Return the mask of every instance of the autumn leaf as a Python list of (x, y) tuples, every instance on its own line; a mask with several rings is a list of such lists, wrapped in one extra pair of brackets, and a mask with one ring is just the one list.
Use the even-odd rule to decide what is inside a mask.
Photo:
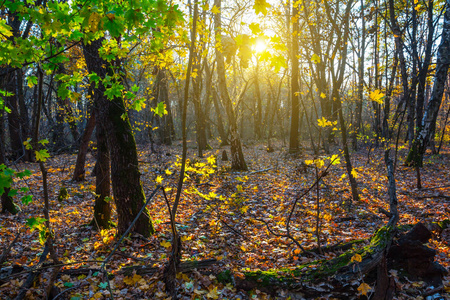
[(371, 289), (370, 285), (367, 284), (363, 282), (357, 289), (360, 294), (363, 295), (367, 295), (368, 293)]
[(313, 54), (311, 57), (311, 61), (315, 64), (321, 63), (319, 62), (321, 61), (319, 56), (317, 54)]
[(160, 245), (166, 248), (169, 248), (171, 245), (172, 244), (168, 241), (165, 240), (161, 242)]
[(271, 7), (271, 5), (265, 0), (255, 0), (255, 5), (254, 3), (253, 9), (254, 9), (256, 14), (262, 13), (265, 16), (267, 13), (267, 9)]
[(217, 286), (215, 287), (206, 294), (206, 298), (207, 297), (211, 299), (218, 299), (220, 294), (221, 293), (217, 290)]
[(360, 254), (356, 254), (351, 258), (351, 262), (362, 262), (362, 256)]
[(216, 14), (220, 13), (220, 10), (215, 4), (212, 9), (211, 8), (211, 12), (214, 14)]
[(383, 100), (385, 96), (381, 91), (377, 89), (377, 90), (370, 92), (369, 96), (370, 100), (371, 100), (380, 104), (383, 104), (384, 102)]
[(358, 174), (356, 170), (353, 168), (351, 172), (351, 174), (355, 179), (358, 178)]

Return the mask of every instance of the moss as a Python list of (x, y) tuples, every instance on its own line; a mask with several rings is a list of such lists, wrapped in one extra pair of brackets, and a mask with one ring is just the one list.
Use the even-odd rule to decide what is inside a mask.
[(68, 199), (69, 197), (69, 195), (66, 187), (62, 186), (59, 191), (59, 193), (57, 199), (60, 203), (61, 202)]
[(225, 284), (229, 283), (233, 283), (233, 279), (232, 274), (230, 270), (226, 270), (222, 272), (221, 272), (216, 276), (218, 281), (221, 283)]
[(450, 227), (450, 221), (449, 219), (445, 219), (445, 220), (437, 222), (438, 226), (443, 230)]

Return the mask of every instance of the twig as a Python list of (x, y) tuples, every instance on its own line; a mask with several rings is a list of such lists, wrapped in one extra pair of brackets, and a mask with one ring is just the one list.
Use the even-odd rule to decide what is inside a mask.
[(443, 290), (444, 286), (442, 285), (438, 286), (438, 287), (425, 292), (422, 296), (424, 297), (433, 295), (434, 294), (442, 290)]

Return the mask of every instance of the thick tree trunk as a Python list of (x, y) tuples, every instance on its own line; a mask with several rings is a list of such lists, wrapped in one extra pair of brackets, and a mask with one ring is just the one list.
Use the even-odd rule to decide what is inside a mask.
[(77, 181), (83, 181), (85, 178), (85, 162), (88, 148), (91, 136), (94, 129), (96, 125), (96, 119), (95, 114), (93, 110), (88, 121), (85, 129), (82, 136), (80, 145), (75, 166), (75, 168), (72, 180)]
[[(3, 194), (1, 195), (2, 213), (4, 213), (8, 212), (14, 215), (18, 213), (20, 210), (20, 208), (14, 204), (12, 197), (8, 195), (10, 190), (9, 188), (5, 188)], [(0, 165), (5, 163), (5, 151), (4, 147), (5, 143), (4, 137), (5, 139), (4, 128), (4, 111), (0, 109)]]
[(422, 121), (422, 125), (417, 135), (409, 152), (405, 164), (412, 165), (418, 167), (422, 166), (425, 152), (431, 136), (435, 127), (439, 110), (443, 96), (445, 84), (450, 64), (450, 0), (446, 0), (446, 10), (444, 16), (444, 20), (441, 39), (437, 54), (436, 69), (432, 94), (426, 108)]
[[(120, 235), (124, 233), (145, 203), (145, 196), (140, 178), (136, 145), (127, 113), (125, 108), (123, 99), (120, 97), (115, 97), (110, 101), (105, 94), (106, 87), (100, 82), (94, 90), (94, 101), (99, 109), (98, 114), (96, 117), (103, 126), (107, 133), (108, 146), (110, 151), (112, 188), (118, 214), (118, 234)], [(99, 50), (101, 48), (103, 39), (98, 39), (89, 44), (85, 44), (83, 48), (84, 54), (89, 72), (94, 72), (103, 80), (107, 74), (112, 75), (113, 70), (111, 64), (100, 57)], [(143, 235), (148, 236), (154, 232), (153, 226), (146, 208), (134, 226), (133, 231)]]

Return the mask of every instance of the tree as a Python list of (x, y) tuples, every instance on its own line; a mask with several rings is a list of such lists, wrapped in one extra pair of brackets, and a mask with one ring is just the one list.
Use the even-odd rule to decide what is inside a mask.
[(299, 48), (298, 44), (299, 32), (299, 8), (298, 10), (299, 2), (293, 2), (292, 16), (293, 22), (292, 37), (291, 62), (292, 66), (291, 77), (291, 122), (290, 133), (289, 148), (289, 152), (294, 153), (299, 151), (298, 131), (299, 129), (299, 110), (300, 112), (299, 97), (300, 92), (299, 85), (299, 71), (298, 52)]
[(218, 82), (220, 94), (225, 105), (226, 112), (228, 117), (228, 121), (230, 129), (231, 158), (232, 164), (231, 169), (245, 171), (248, 169), (243, 155), (240, 138), (239, 137), (235, 113), (231, 99), (229, 95), (226, 83), (225, 68), (224, 58), (221, 49), (219, 49), (221, 40), (221, 11), (220, 13), (221, 5), (221, 0), (214, 0), (214, 5), (219, 11), (214, 14), (214, 25), (216, 46), (215, 50), (217, 69)]
[[(105, 83), (108, 78), (114, 78), (110, 84), (120, 84), (120, 79), (115, 72), (120, 65), (118, 60), (111, 62), (106, 60), (101, 57), (99, 52), (105, 39), (100, 38), (93, 41), (83, 43), (83, 49), (86, 62), (89, 73), (98, 75), (100, 82), (92, 83), (96, 85), (93, 92), (94, 96), (94, 104), (98, 109), (97, 124), (102, 124), (106, 132), (108, 132), (107, 139), (110, 153), (111, 165), (111, 175), (113, 192), (118, 214), (118, 230), (119, 234), (125, 232), (138, 213), (145, 202), (145, 196), (140, 179), (136, 146), (135, 140), (124, 103), (123, 98), (119, 96), (114, 96), (110, 100), (106, 93), (107, 87)], [(146, 236), (151, 235), (154, 231), (152, 223), (148, 214), (143, 213), (135, 224), (134, 231)]]
[(439, 110), (442, 100), (449, 67), (450, 67), (450, 0), (446, 0), (445, 5), (445, 9), (442, 32), (441, 39), (437, 54), (436, 63), (436, 71), (434, 77), (433, 88), (431, 96), (426, 108), (422, 121), (421, 127), (416, 135), (412, 146), (408, 154), (406, 161), (407, 164), (417, 167), (421, 167), (423, 164), (423, 158), (432, 133), (434, 131)]

